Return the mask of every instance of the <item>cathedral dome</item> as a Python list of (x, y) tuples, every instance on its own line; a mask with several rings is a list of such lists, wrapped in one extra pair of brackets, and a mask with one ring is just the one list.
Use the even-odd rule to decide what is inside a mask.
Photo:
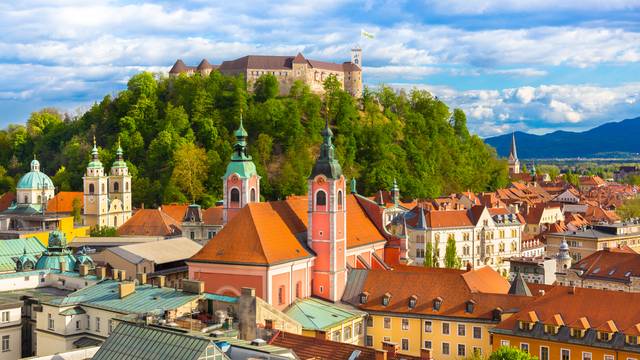
[(31, 171), (21, 177), (16, 187), (19, 190), (25, 190), (36, 189), (40, 190), (45, 189), (49, 189), (53, 190), (54, 186), (52, 180), (45, 174), (40, 171), (40, 164), (38, 160), (34, 159), (31, 163)]
[(69, 272), (76, 268), (77, 259), (76, 259), (68, 248), (66, 239), (63, 233), (59, 231), (51, 231), (49, 234), (48, 246), (47, 250), (38, 260), (36, 264), (36, 269), (39, 270), (47, 270), (45, 269), (59, 270), (62, 263), (66, 263), (65, 267)]

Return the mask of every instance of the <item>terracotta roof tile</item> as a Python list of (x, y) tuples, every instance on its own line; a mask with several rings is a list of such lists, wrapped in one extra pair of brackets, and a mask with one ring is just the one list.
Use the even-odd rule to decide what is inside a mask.
[(0, 211), (3, 211), (9, 208), (16, 199), (16, 194), (13, 192), (5, 192), (0, 198)]
[(117, 229), (117, 234), (120, 236), (172, 236), (181, 234), (181, 229), (180, 224), (171, 217), (159, 209), (141, 209), (136, 211), (130, 219)]
[(83, 208), (83, 192), (67, 192), (61, 191), (48, 201), (47, 207), (47, 211), (51, 212), (62, 213), (71, 213), (73, 210), (73, 201), (77, 198), (80, 202), (80, 207)]
[(161, 206), (161, 210), (175, 220), (176, 222), (181, 223), (183, 222), (187, 208), (190, 206), (186, 204), (167, 204)]
[(600, 250), (584, 258), (572, 265), (572, 269), (583, 271), (581, 277), (586, 278), (593, 278), (615, 280), (625, 282), (629, 282), (631, 276), (637, 277), (640, 276), (640, 254), (624, 249), (610, 249), (605, 250)]
[(509, 282), (497, 272), (487, 266), (481, 268), (463, 273), (462, 276), (472, 292), (494, 293), (503, 294), (508, 293), (510, 286)]
[(361, 346), (300, 335), (278, 331), (268, 342), (271, 345), (292, 349), (300, 359), (326, 360), (349, 359), (355, 350), (360, 351), (360, 355), (356, 358), (359, 360), (376, 360), (376, 350)]
[(203, 222), (207, 225), (216, 225), (223, 226), (223, 206), (217, 206), (215, 207), (211, 207), (203, 211)]

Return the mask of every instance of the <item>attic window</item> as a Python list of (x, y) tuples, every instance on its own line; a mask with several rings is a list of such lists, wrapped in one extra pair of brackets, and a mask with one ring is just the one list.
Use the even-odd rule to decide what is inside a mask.
[(613, 275), (616, 271), (616, 269), (611, 269), (613, 270), (610, 270), (608, 274), (609, 276)]
[(465, 311), (465, 312), (469, 313), (473, 313), (474, 309), (474, 306), (476, 302), (474, 300), (470, 300), (466, 302)]
[(416, 295), (412, 295), (409, 299), (409, 305), (408, 305), (410, 309), (414, 309), (416, 306), (417, 301), (417, 297)]
[(360, 302), (361, 304), (365, 304), (368, 300), (369, 293), (368, 292), (364, 292), (360, 294)]
[(594, 269), (592, 273), (595, 274), (596, 274), (600, 272), (600, 268), (598, 267), (599, 268)]
[(502, 316), (503, 310), (499, 307), (493, 310), (493, 320), (496, 321), (500, 321)]
[(383, 298), (382, 302), (383, 306), (388, 306), (390, 302), (391, 296), (391, 294), (389, 293), (385, 293), (383, 297)]
[(437, 297), (433, 302), (433, 310), (435, 311), (439, 311), (441, 307), (443, 300), (441, 297)]
[(611, 333), (607, 332), (603, 332), (602, 331), (598, 332), (598, 337), (600, 341), (604, 341), (606, 342), (611, 340)]
[(627, 271), (629, 272), (626, 272), (624, 276), (627, 277), (629, 277), (631, 275), (631, 271)]

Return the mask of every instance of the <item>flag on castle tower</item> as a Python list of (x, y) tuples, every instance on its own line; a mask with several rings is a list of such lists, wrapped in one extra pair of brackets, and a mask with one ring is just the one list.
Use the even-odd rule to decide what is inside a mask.
[(376, 36), (372, 33), (365, 31), (367, 30), (361, 29), (361, 37), (369, 39), (374, 39), (375, 37)]

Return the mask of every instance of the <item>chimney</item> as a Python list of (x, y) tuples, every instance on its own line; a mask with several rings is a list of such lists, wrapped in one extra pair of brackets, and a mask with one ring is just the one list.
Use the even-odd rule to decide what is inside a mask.
[(68, 271), (67, 264), (67, 263), (63, 261), (59, 263), (59, 270), (62, 272), (66, 272)]
[(241, 295), (238, 301), (238, 313), (237, 317), (239, 321), (239, 338), (243, 340), (250, 340), (256, 337), (257, 331), (256, 323), (257, 321), (257, 303), (255, 289), (244, 287), (241, 290)]
[(126, 271), (124, 270), (120, 270), (119, 275), (119, 280), (122, 281), (126, 281)]
[(186, 280), (186, 279), (182, 281), (182, 287), (184, 292), (188, 293), (199, 294), (203, 294), (205, 289), (205, 285), (203, 281), (193, 280)]
[(111, 276), (113, 280), (119, 280), (119, 270), (114, 268), (112, 270), (112, 276)]
[(147, 284), (147, 274), (145, 273), (137, 273), (136, 277), (139, 285), (143, 285)]
[(165, 285), (166, 277), (162, 275), (160, 275), (156, 277), (156, 283), (157, 287), (161, 288), (166, 286)]
[(85, 264), (83, 264), (79, 266), (79, 275), (82, 277), (84, 277), (88, 275), (89, 271), (89, 266)]
[(106, 268), (102, 266), (99, 266), (95, 268), (96, 277), (100, 280), (102, 280), (106, 278)]
[(383, 340), (382, 345), (383, 350), (386, 350), (388, 358), (393, 359), (396, 357), (398, 349), (398, 345), (395, 343), (384, 341)]
[(420, 351), (420, 359), (423, 360), (432, 360), (431, 351), (432, 350), (428, 349), (422, 348)]
[(119, 284), (119, 298), (121, 299), (135, 292), (135, 283), (133, 282), (122, 282)]
[(385, 350), (375, 350), (375, 360), (387, 360), (387, 351)]

